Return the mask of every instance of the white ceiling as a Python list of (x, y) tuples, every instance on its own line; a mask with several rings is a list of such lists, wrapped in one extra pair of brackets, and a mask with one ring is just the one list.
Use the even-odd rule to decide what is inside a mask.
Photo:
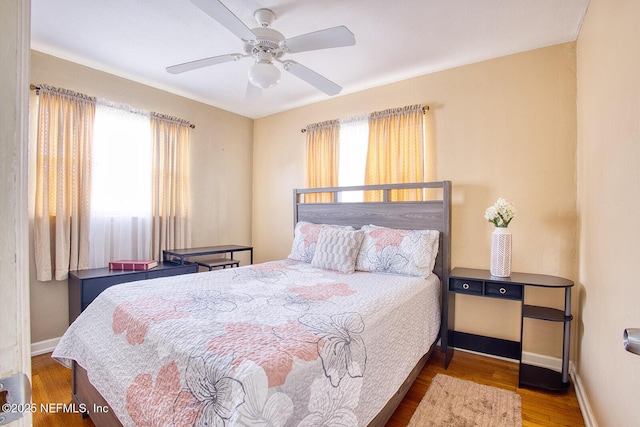
[[(269, 8), (277, 15), (272, 27), (288, 38), (302, 34), (344, 24), (355, 34), (356, 44), (352, 46), (286, 55), (344, 87), (341, 95), (449, 68), (550, 45), (576, 40), (590, 0), (242, 0), (222, 0), (226, 7), (250, 28), (257, 27), (253, 14), (256, 9)], [(251, 118), (257, 118), (330, 98), (290, 73), (283, 72), (280, 85), (263, 91), (261, 99), (246, 100), (247, 72), (253, 61), (248, 58), (175, 75), (165, 72), (168, 66), (212, 56), (242, 52), (242, 41), (187, 0), (32, 0), (32, 48), (39, 51), (152, 86)]]

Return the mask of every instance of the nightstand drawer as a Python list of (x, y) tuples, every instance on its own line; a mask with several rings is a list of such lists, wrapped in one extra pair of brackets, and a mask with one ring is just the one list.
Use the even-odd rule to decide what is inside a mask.
[(485, 294), (488, 296), (507, 299), (521, 300), (523, 293), (523, 289), (522, 285), (496, 282), (485, 282)]
[(482, 286), (482, 282), (473, 280), (461, 279), (451, 279), (450, 282), (449, 289), (454, 292), (471, 294), (476, 295), (482, 295), (483, 291)]

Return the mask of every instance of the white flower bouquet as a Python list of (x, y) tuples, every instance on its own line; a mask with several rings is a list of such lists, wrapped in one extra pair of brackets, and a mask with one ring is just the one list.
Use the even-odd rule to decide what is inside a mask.
[(495, 227), (499, 227), (506, 228), (514, 217), (516, 216), (516, 210), (512, 203), (502, 198), (499, 198), (494, 205), (488, 208), (487, 209), (484, 216), (487, 220), (495, 225)]

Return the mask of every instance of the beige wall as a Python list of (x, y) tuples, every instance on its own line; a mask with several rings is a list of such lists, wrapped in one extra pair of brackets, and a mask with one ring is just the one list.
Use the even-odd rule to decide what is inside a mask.
[[(233, 243), (240, 244), (251, 244), (251, 213), (253, 120), (134, 82), (37, 52), (32, 51), (31, 82), (37, 84), (48, 84), (158, 112), (189, 120), (197, 126), (191, 133), (191, 179), (192, 245), (199, 246)], [(62, 336), (68, 324), (67, 282), (38, 282), (35, 278), (31, 254), (31, 314), (32, 341), (37, 342)], [(36, 96), (31, 95), (32, 124), (37, 123), (34, 119)], [(31, 148), (31, 165), (35, 164), (35, 150)], [(35, 124), (31, 133), (32, 148), (35, 140)], [(30, 200), (32, 205), (35, 192), (32, 184)], [(32, 167), (32, 182), (35, 175)]]
[[(513, 270), (560, 275), (575, 280), (572, 360), (576, 363), (580, 381), (589, 402), (587, 417), (593, 426), (640, 426), (640, 413), (635, 409), (640, 358), (622, 350), (622, 329), (640, 326), (640, 287), (636, 282), (638, 227), (633, 225), (634, 213), (640, 210), (640, 175), (636, 164), (640, 156), (640, 21), (640, 4), (634, 0), (618, 0), (614, 9), (604, 0), (592, 0), (577, 45), (569, 43), (474, 64), (336, 98), (254, 121), (35, 52), (32, 57), (32, 82), (47, 83), (182, 117), (194, 122), (194, 245), (223, 242), (254, 243), (257, 262), (287, 257), (292, 237), (292, 189), (304, 186), (305, 137), (299, 130), (310, 123), (417, 103), (428, 104), (429, 144), (433, 152), (429, 179), (454, 181), (453, 233), (453, 266), (488, 267), (491, 226), (482, 217), (484, 210), (499, 196), (514, 201), (520, 213), (510, 227), (514, 235)], [(67, 321), (66, 282), (39, 283), (31, 280), (32, 333), (34, 342), (62, 335)], [(517, 306), (469, 298), (459, 300), (457, 325), (470, 332), (490, 333), (507, 338), (517, 337)], [(559, 328), (527, 323), (525, 350), (559, 357)], [(561, 295), (527, 294), (532, 301), (562, 307)]]
[[(254, 150), (253, 241), (258, 262), (286, 257), (290, 249), (292, 233), (292, 188), (304, 187), (305, 151), (305, 135), (300, 132), (307, 124), (335, 118), (344, 118), (383, 109), (421, 103), (428, 104), (429, 144), (433, 149), (429, 179), (453, 181), (453, 266), (488, 268), (492, 227), (483, 217), (485, 209), (499, 197), (504, 197), (514, 202), (520, 215), (509, 225), (514, 237), (513, 270), (558, 275), (573, 279), (577, 277), (576, 238), (576, 105), (575, 44), (569, 43), (505, 57), (424, 76), (337, 98), (256, 120), (254, 131)], [(508, 339), (519, 339), (519, 304), (476, 298), (458, 298), (456, 326), (468, 332), (485, 333)], [(525, 350), (556, 357), (561, 355), (561, 329), (560, 325), (528, 324)], [(530, 302), (549, 304), (561, 309), (563, 294), (534, 292), (527, 295)]]
[[(452, 265), (483, 268), (488, 267), (491, 225), (483, 219), (484, 210), (500, 196), (514, 201), (520, 213), (510, 227), (514, 235), (513, 270), (554, 274), (574, 279), (577, 275), (576, 250), (576, 174), (575, 45), (570, 43), (478, 63), (332, 99), (254, 121), (136, 83), (33, 51), (32, 82), (54, 85), (185, 118), (196, 124), (192, 142), (194, 246), (230, 242), (255, 245), (255, 262), (287, 257), (292, 238), (292, 189), (304, 186), (305, 135), (300, 132), (307, 124), (333, 118), (344, 118), (382, 109), (418, 103), (428, 104), (429, 145), (431, 149), (429, 180), (452, 179), (454, 188)], [(457, 326), (462, 330), (510, 339), (519, 339), (518, 304), (459, 297)], [(67, 323), (67, 282), (40, 283), (32, 279), (32, 330), (34, 343), (61, 335)], [(560, 357), (561, 329), (556, 325), (528, 322), (525, 351)], [(562, 294), (533, 292), (526, 296), (532, 302), (562, 307)]]
[(578, 39), (578, 186), (580, 237), (579, 271), (581, 316), (580, 329), (579, 370), (594, 416), (600, 426), (640, 426), (640, 412), (638, 408), (638, 386), (640, 382), (640, 357), (623, 350), (622, 337), (624, 328), (640, 328), (640, 287), (638, 272), (640, 231), (637, 222), (640, 205), (640, 173), (638, 167), (640, 155), (640, 3), (636, 0), (618, 0), (613, 3), (605, 0), (592, 0)]

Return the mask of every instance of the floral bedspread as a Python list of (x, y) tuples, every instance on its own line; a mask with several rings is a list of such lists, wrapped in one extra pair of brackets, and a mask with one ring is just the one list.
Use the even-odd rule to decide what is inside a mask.
[(74, 359), (87, 370), (90, 380), (107, 401), (124, 425), (293, 426), (363, 426), (368, 424), (402, 383), (411, 369), (437, 337), (440, 320), (439, 280), (433, 275), (426, 280), (413, 277), (361, 272), (346, 274), (312, 268), (309, 264), (286, 260), (237, 268), (128, 283), (108, 288), (69, 327), (52, 356), (69, 367)]

